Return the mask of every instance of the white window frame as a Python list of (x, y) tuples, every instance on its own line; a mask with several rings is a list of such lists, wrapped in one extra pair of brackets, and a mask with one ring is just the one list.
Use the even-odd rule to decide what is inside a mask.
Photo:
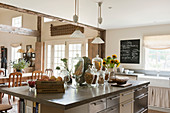
[[(21, 16), (15, 16), (17, 17), (13, 17), (12, 20), (12, 26), (15, 27), (22, 27), (23, 25), (23, 17)], [(15, 25), (15, 23), (16, 19), (20, 19), (20, 23), (21, 21), (20, 26)]]
[(52, 45), (51, 52), (51, 68), (54, 69), (56, 69), (52, 67), (54, 67), (54, 61), (53, 63), (54, 59), (54, 45), (63, 44), (65, 44), (65, 58), (67, 58), (68, 60), (69, 56), (69, 44), (80, 44), (81, 43), (82, 44), (82, 48), (81, 57), (86, 56), (86, 44), (88, 41), (88, 39), (76, 39), (78, 40), (72, 39), (67, 39), (63, 40), (57, 40), (47, 41), (45, 42), (46, 48), (45, 63), (45, 69), (47, 69), (47, 62), (48, 50), (47, 49), (48, 45)]

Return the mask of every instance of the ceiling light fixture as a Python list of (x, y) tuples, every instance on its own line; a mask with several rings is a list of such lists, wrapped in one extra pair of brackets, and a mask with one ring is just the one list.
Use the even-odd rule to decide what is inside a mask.
[[(98, 2), (98, 21), (97, 25), (99, 29), (99, 24), (101, 24), (103, 20), (101, 16), (101, 8), (102, 2)], [(100, 31), (98, 31), (98, 36), (90, 43), (97, 44), (103, 44), (104, 42), (100, 37)]]
[(79, 14), (79, 0), (75, 0), (75, 15), (73, 16), (73, 20), (77, 25), (77, 26), (76, 30), (72, 33), (70, 37), (73, 38), (84, 38), (85, 36), (80, 30), (78, 25), (78, 21), (79, 17), (78, 18)]

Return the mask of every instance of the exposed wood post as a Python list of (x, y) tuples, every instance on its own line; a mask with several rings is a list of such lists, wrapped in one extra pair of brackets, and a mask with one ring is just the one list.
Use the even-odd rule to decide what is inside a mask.
[(41, 50), (42, 52), (41, 46), (41, 42), (36, 42), (35, 45), (35, 55), (36, 53), (35, 62), (35, 70), (38, 71), (39, 70), (40, 71), (42, 66), (41, 65)]
[(88, 42), (88, 56), (92, 61), (92, 58), (96, 57), (96, 56), (98, 53), (98, 44), (94, 44), (90, 43), (94, 40), (93, 39), (89, 39)]
[(106, 57), (105, 54), (106, 42), (106, 30), (102, 31), (100, 31), (100, 35), (101, 39), (105, 42), (104, 44), (99, 45), (99, 54), (101, 58), (105, 58)]
[(42, 57), (42, 51), (41, 53), (42, 49), (41, 36), (41, 17), (38, 16), (37, 19), (37, 29), (39, 33), (39, 35), (37, 37), (37, 41), (35, 45), (35, 51), (36, 55), (35, 62), (35, 70), (42, 70), (42, 63), (41, 65), (42, 60), (41, 55)]
[(37, 37), (37, 42), (41, 42), (41, 17), (39, 15), (37, 18), (37, 29), (39, 33), (39, 35)]

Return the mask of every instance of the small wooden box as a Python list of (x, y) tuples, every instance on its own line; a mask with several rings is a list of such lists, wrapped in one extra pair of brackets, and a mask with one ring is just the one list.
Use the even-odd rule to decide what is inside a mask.
[(64, 86), (64, 82), (56, 81), (36, 81), (36, 87), (37, 93), (41, 94), (50, 93), (64, 93), (65, 91)]

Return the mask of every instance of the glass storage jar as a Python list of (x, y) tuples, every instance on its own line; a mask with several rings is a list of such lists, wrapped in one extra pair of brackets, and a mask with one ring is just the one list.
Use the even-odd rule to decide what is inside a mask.
[(78, 53), (75, 58), (72, 58), (71, 67), (71, 69), (72, 81), (73, 79), (72, 84), (75, 88), (78, 88), (79, 87), (79, 83), (78, 82), (80, 81), (80, 77), (82, 76), (84, 69), (84, 59), (80, 57), (79, 57)]
[(93, 84), (94, 77), (94, 73), (90, 65), (89, 65), (87, 70), (85, 72), (84, 77), (86, 82), (89, 88), (90, 87), (91, 87), (92, 82)]
[(92, 59), (92, 63), (95, 69), (96, 68), (98, 72), (101, 68), (102, 69), (103, 66), (102, 65), (103, 59), (98, 56), (100, 55), (96, 55), (96, 57)]

